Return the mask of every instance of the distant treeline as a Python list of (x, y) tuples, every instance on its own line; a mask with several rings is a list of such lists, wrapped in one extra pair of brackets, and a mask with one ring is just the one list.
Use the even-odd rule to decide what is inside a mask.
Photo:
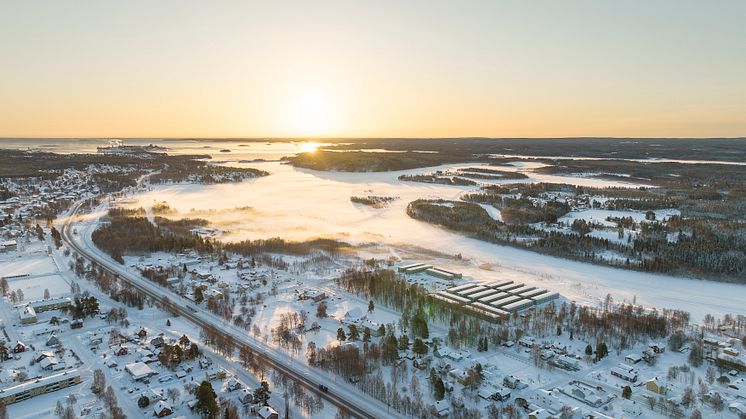
[(622, 159), (649, 159), (716, 160), (734, 162), (746, 162), (746, 138), (707, 138), (703, 139), (681, 138), (436, 138), (432, 139), (394, 138), (364, 138), (356, 139), (343, 139), (343, 144), (337, 144), (324, 148), (338, 151), (345, 150), (383, 149), (391, 151), (410, 151), (419, 150), (450, 154), (457, 153), (461, 155), (475, 156), (492, 154), (503, 155), (576, 157), (591, 158), (607, 158), (611, 156)]
[(151, 175), (151, 182), (156, 183), (193, 181), (199, 183), (210, 184), (219, 183), (236, 182), (256, 177), (266, 176), (270, 174), (262, 170), (251, 168), (243, 168), (220, 166), (212, 165), (200, 160), (184, 159), (169, 164), (158, 173)]
[(476, 186), (477, 182), (457, 176), (443, 176), (431, 174), (424, 174), (422, 175), (401, 175), (397, 178), (402, 181), (406, 181), (426, 183), (430, 183), (457, 186)]

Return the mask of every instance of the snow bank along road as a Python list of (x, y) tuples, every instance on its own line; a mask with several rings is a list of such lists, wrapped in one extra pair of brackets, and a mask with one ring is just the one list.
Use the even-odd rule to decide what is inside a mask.
[[(343, 407), (357, 417), (366, 418), (399, 417), (397, 413), (393, 412), (384, 404), (363, 394), (357, 388), (352, 388), (344, 382), (338, 383), (327, 375), (306, 365), (296, 362), (286, 354), (252, 337), (244, 330), (240, 329), (221, 318), (204, 310), (190, 301), (131, 272), (98, 249), (92, 242), (90, 234), (91, 226), (86, 229), (79, 229), (77, 239), (70, 234), (71, 227), (81, 206), (77, 203), (62, 229), (62, 236), (66, 243), (79, 254), (114, 274), (129, 285), (139, 290), (156, 301), (170, 300), (175, 311), (189, 321), (200, 327), (207, 325), (215, 327), (226, 335), (232, 337), (236, 343), (247, 347), (273, 367), (299, 382), (337, 407)], [(322, 392), (317, 389), (320, 384), (329, 388), (329, 392)]]

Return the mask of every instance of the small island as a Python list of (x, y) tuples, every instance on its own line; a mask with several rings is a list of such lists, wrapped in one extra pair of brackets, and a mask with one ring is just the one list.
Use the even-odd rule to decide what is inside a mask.
[(377, 196), (369, 195), (367, 196), (351, 196), (350, 199), (351, 202), (357, 204), (361, 204), (373, 207), (374, 208), (382, 208), (388, 206), (389, 203), (399, 198), (398, 197), (384, 196)]

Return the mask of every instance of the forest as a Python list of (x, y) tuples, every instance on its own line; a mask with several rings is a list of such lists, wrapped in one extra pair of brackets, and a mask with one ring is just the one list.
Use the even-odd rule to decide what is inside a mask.
[(132, 209), (112, 208), (107, 215), (104, 225), (93, 232), (92, 239), (97, 246), (109, 254), (118, 262), (123, 263), (123, 256), (129, 254), (151, 253), (161, 251), (173, 253), (181, 253), (191, 250), (207, 254), (227, 251), (246, 256), (251, 256), (267, 253), (306, 255), (316, 251), (324, 251), (330, 254), (336, 254), (349, 245), (345, 243), (329, 239), (317, 239), (299, 242), (275, 238), (262, 239), (225, 243), (212, 239), (202, 237), (192, 232), (193, 229), (207, 225), (207, 220), (196, 218), (186, 218), (174, 220), (158, 216), (154, 218), (155, 223), (151, 223), (145, 216), (145, 211), (141, 208)]
[[(570, 232), (545, 229), (529, 224), (539, 222), (553, 222), (567, 208), (558, 203), (550, 203), (541, 208), (533, 207), (531, 203), (491, 196), (489, 203), (494, 204), (500, 199), (505, 208), (502, 212), (504, 221), (495, 220), (479, 205), (469, 202), (447, 202), (435, 200), (415, 200), (408, 205), (407, 213), (410, 217), (431, 223), (490, 242), (520, 247), (557, 256), (644, 271), (698, 276), (708, 279), (743, 283), (746, 272), (746, 223), (734, 220), (712, 219), (684, 219), (675, 215), (665, 223), (656, 221), (638, 226), (640, 234), (630, 236), (629, 243), (621, 243), (587, 235), (591, 228), (575, 222)], [(600, 257), (601, 252), (611, 251), (621, 256), (614, 259)], [(673, 232), (678, 235), (675, 241), (669, 240), (664, 232)], [(467, 199), (486, 201), (485, 197), (467, 197)], [(618, 219), (620, 227), (630, 220)]]

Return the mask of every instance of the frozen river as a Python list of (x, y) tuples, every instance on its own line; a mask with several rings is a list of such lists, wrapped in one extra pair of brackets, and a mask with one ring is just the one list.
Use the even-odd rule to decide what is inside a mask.
[[(430, 250), (448, 255), (462, 254), (465, 260), (461, 261), (446, 257), (438, 259), (437, 263), (451, 267), (478, 281), (512, 279), (555, 290), (568, 298), (595, 305), (610, 292), (615, 301), (633, 301), (648, 306), (686, 309), (696, 320), (708, 313), (719, 315), (727, 313), (744, 314), (743, 303), (746, 299), (746, 287), (737, 285), (635, 272), (561, 259), (511, 247), (497, 245), (469, 238), (426, 223), (414, 220), (406, 215), (406, 204), (418, 198), (458, 199), (461, 194), (474, 188), (402, 182), (396, 178), (403, 173), (426, 173), (438, 168), (419, 169), (399, 172), (365, 173), (321, 172), (297, 168), (277, 162), (239, 164), (271, 171), (270, 176), (235, 184), (207, 185), (173, 185), (161, 186), (140, 196), (137, 205), (148, 206), (155, 202), (165, 201), (185, 215), (193, 211), (208, 218), (225, 232), (221, 239), (234, 240), (279, 237), (301, 240), (318, 237), (336, 238), (355, 244), (377, 243), (386, 250), (379, 250), (379, 258), (391, 255), (409, 260), (425, 259), (434, 257)], [(349, 198), (354, 195), (382, 195), (399, 197), (386, 208), (378, 209), (351, 203)], [(583, 178), (561, 177), (561, 182), (581, 184), (591, 181), (593, 186), (610, 185), (620, 186), (617, 182)], [(530, 168), (520, 168), (536, 180), (545, 180), (531, 173)], [(474, 165), (448, 165), (449, 168)]]

